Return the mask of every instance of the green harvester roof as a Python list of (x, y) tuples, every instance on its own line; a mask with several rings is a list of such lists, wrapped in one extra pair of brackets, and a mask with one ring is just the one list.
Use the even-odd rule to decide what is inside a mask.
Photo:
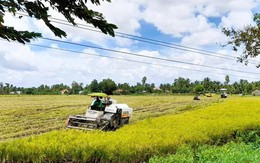
[(107, 94), (103, 93), (90, 93), (92, 94), (88, 94), (88, 96), (97, 97), (107, 97)]

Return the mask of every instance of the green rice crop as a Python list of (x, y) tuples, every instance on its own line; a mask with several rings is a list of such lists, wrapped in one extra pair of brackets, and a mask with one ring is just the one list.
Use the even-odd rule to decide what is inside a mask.
[(201, 162), (208, 162), (221, 163), (225, 162), (239, 163), (243, 162), (258, 163), (260, 159), (260, 126), (256, 130), (250, 131), (245, 134), (240, 135), (236, 133), (236, 139), (233, 140), (223, 145), (184, 145), (178, 149), (176, 154), (163, 157), (164, 156), (150, 158), (149, 163), (163, 163), (184, 162), (188, 163)]

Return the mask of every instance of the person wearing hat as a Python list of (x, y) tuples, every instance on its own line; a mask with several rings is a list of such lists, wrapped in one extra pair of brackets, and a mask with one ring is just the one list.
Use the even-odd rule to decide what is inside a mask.
[(102, 106), (102, 102), (97, 95), (96, 99), (95, 97), (91, 104), (91, 109), (94, 110), (101, 110)]

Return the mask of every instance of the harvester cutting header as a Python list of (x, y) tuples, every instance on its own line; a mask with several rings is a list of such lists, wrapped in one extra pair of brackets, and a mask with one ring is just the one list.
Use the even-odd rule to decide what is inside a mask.
[(87, 95), (90, 96), (94, 99), (90, 106), (87, 110), (85, 115), (79, 115), (69, 116), (67, 120), (67, 128), (72, 128), (88, 130), (98, 129), (106, 131), (110, 130), (114, 130), (124, 125), (129, 123), (129, 120), (133, 112), (133, 109), (131, 108), (126, 104), (119, 104), (114, 100), (110, 100), (110, 98), (104, 93), (92, 93)]

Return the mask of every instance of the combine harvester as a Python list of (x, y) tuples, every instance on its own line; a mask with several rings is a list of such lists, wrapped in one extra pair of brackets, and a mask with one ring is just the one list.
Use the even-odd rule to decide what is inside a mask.
[(221, 93), (221, 98), (227, 98), (227, 92), (226, 94), (227, 89), (226, 88), (222, 88), (220, 89)]
[(92, 96), (90, 97), (95, 98), (91, 105), (87, 110), (85, 115), (77, 115), (69, 116), (67, 120), (67, 128), (71, 128), (87, 130), (92, 130), (97, 129), (105, 131), (115, 130), (119, 128), (125, 124), (128, 124), (131, 116), (133, 112), (133, 109), (131, 108), (126, 104), (119, 104), (118, 105), (116, 101), (110, 99), (105, 93), (92, 93), (87, 95)]

